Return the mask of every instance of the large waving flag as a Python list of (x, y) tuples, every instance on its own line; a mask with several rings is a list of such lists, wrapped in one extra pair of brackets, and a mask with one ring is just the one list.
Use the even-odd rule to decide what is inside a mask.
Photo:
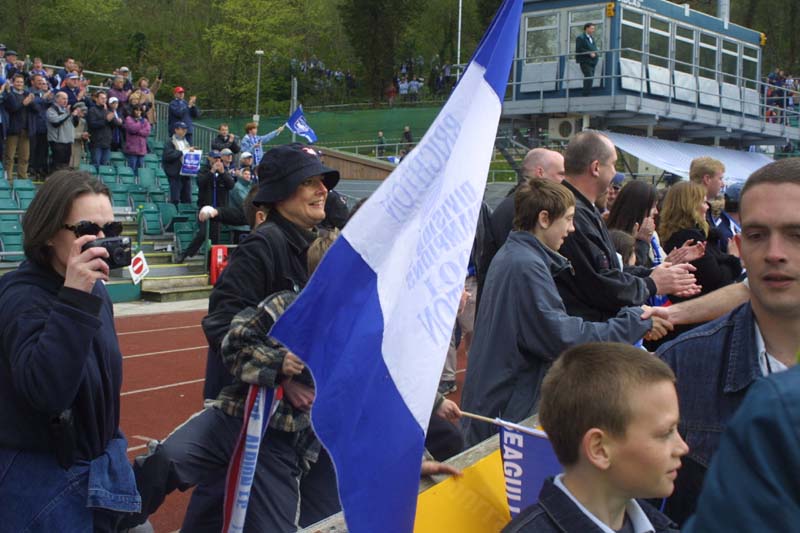
[(289, 118), (286, 123), (286, 126), (293, 132), (298, 135), (302, 136), (307, 139), (309, 143), (313, 144), (317, 141), (317, 137), (314, 131), (308, 124), (303, 113), (302, 106), (298, 106), (294, 113)]
[(510, 68), (516, 47), (522, 0), (505, 0), (458, 85), (425, 136), (350, 221), (296, 301), (274, 325), (271, 334), (304, 360), (316, 379), (316, 398), (312, 412), (313, 428), (331, 456), (337, 472), (339, 493), (349, 530), (355, 533), (408, 533), (413, 527), (424, 439), (462, 291)]

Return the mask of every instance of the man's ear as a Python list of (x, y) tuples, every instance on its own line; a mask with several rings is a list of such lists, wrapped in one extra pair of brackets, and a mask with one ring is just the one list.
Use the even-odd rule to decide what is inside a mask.
[(591, 428), (585, 433), (581, 443), (581, 451), (588, 461), (594, 466), (600, 470), (607, 470), (611, 465), (612, 453), (609, 435), (604, 431), (598, 428)]
[(595, 177), (599, 177), (600, 160), (595, 160), (590, 163), (589, 169), (591, 174), (591, 175)]
[(550, 217), (548, 211), (544, 210), (539, 212), (537, 219), (538, 225), (544, 229), (548, 229), (550, 225)]

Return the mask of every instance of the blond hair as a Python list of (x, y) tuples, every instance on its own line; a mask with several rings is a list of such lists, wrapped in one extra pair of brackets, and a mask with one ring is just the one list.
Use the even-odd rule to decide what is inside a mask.
[(700, 203), (705, 201), (706, 191), (704, 187), (694, 182), (684, 181), (672, 186), (667, 193), (659, 215), (659, 224), (658, 231), (660, 239), (665, 243), (674, 234), (681, 230), (699, 227), (707, 237), (709, 228), (706, 220), (702, 218), (698, 210)]

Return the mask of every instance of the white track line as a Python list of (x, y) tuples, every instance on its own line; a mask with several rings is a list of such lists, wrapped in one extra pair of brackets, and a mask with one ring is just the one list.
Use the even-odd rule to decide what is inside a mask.
[(160, 390), (187, 385), (203, 382), (204, 378), (186, 381), (165, 385), (130, 391), (120, 393), (120, 396), (125, 396)]
[(142, 330), (119, 333), (116, 335), (121, 336), (138, 334), (147, 333), (151, 333), (176, 330), (196, 328), (200, 328), (202, 324), (196, 324), (194, 325), (182, 326), (178, 326), (166, 328), (153, 329), (147, 330)]
[(201, 345), (203, 346), (198, 346), (168, 350), (152, 352), (123, 356), (123, 360), (128, 359), (138, 358), (150, 356), (189, 351), (200, 349), (206, 349), (209, 347), (206, 345)]
[(126, 451), (129, 452), (147, 448), (148, 444), (141, 444), (143, 445), (131, 446), (133, 447), (128, 447)]
[(127, 448), (127, 452), (135, 451), (146, 448), (151, 440), (155, 440), (153, 438), (139, 435), (134, 435), (130, 438), (140, 440), (145, 442), (145, 444), (133, 446)]

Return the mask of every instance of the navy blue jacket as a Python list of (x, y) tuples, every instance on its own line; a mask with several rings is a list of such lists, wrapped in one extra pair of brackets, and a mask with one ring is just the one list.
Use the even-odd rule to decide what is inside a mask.
[(118, 427), (120, 416), (120, 392), (122, 377), (122, 361), (114, 326), (112, 304), (103, 283), (98, 282), (91, 294), (63, 287), (64, 279), (50, 268), (43, 268), (25, 260), (18, 269), (0, 277), (0, 442), (2, 448), (41, 452), (52, 451), (48, 429), (51, 419), (67, 409), (72, 407), (77, 433), (77, 460), (91, 460), (103, 453)]
[(684, 532), (727, 531), (794, 531), (800, 521), (800, 397), (800, 366), (785, 372), (773, 375), (754, 384), (723, 436), (717, 453), (708, 472), (698, 504), (698, 513), (686, 525)]
[(170, 102), (168, 110), (168, 130), (170, 137), (174, 132), (174, 125), (178, 122), (184, 122), (187, 126), (187, 134), (191, 134), (193, 131), (193, 118), (199, 117), (200, 113), (198, 106), (189, 107), (188, 102), (179, 98), (175, 98)]
[[(575, 59), (577, 63), (581, 64), (584, 63), (593, 66), (597, 65), (599, 59), (599, 55), (597, 47), (595, 43), (595, 39), (593, 36), (590, 40), (585, 32), (579, 35), (576, 39)], [(595, 52), (595, 57), (591, 57), (591, 52)]]
[(24, 106), (23, 101), (29, 94), (29, 90), (24, 90), (22, 94), (18, 94), (12, 90), (6, 94), (3, 102), (8, 118), (6, 129), (6, 135), (17, 135), (22, 131), (27, 129), (29, 134), (29, 106)]
[(680, 408), (679, 432), (690, 448), (677, 477), (674, 494), (667, 500), (665, 512), (680, 525), (694, 512), (705, 474), (718, 447), (725, 427), (742, 402), (749, 387), (762, 376), (758, 361), (754, 327), (755, 321), (750, 303), (746, 303), (726, 315), (686, 333), (675, 340), (661, 346), (657, 353), (675, 372), (677, 380), (676, 386)]
[[(524, 510), (501, 531), (504, 533), (602, 533), (601, 529), (577, 507), (573, 501), (560, 488), (556, 487), (552, 477), (546, 480), (540, 492), (538, 502)], [(656, 533), (677, 533), (677, 529), (670, 519), (642, 500), (637, 500), (644, 513), (650, 521), (654, 528)]]
[[(514, 230), (492, 260), (475, 323), (474, 336), (462, 399), (463, 410), (493, 418), (498, 416), (515, 423), (533, 414), (538, 399), (541, 382), (552, 362), (566, 349), (576, 344), (605, 341), (634, 343), (652, 327), (652, 320), (641, 320), (642, 308), (627, 307), (605, 323), (591, 322), (569, 315), (556, 288), (555, 278), (572, 275), (568, 260), (548, 248), (529, 232)], [(489, 437), (497, 431), (493, 425), (465, 418), (462, 423), (468, 447)]]

